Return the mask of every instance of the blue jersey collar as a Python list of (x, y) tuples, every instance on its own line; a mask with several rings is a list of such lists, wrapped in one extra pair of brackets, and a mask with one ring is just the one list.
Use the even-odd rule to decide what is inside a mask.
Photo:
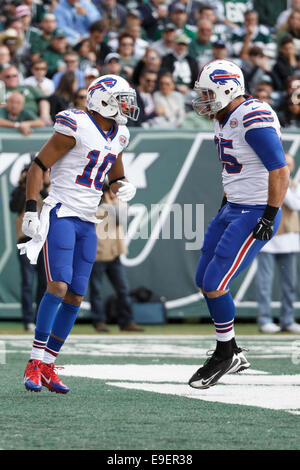
[(118, 130), (118, 126), (115, 122), (107, 132), (103, 131), (91, 115), (87, 112), (86, 111), (87, 116), (88, 116), (99, 131), (101, 135), (105, 138), (105, 140), (109, 141), (113, 140), (116, 135)]

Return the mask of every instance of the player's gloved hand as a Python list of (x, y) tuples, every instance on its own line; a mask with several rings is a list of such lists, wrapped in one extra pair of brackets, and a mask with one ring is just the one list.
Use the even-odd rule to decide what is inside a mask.
[(273, 221), (270, 221), (262, 217), (256, 226), (253, 231), (253, 237), (258, 240), (264, 241), (268, 241), (272, 238), (273, 232)]
[(134, 197), (136, 193), (136, 189), (134, 185), (132, 183), (124, 181), (118, 180), (117, 183), (121, 185), (121, 186), (116, 194), (118, 198), (119, 199), (124, 202), (128, 202), (129, 201)]
[(268, 241), (272, 238), (274, 226), (274, 220), (279, 209), (278, 207), (274, 207), (269, 205), (267, 205), (262, 216), (259, 220), (253, 231), (253, 237), (258, 240), (264, 241)]
[(26, 235), (31, 238), (36, 234), (39, 228), (40, 224), (39, 218), (36, 209), (36, 201), (28, 200), (30, 201), (26, 201), (25, 214), (24, 212), (22, 227), (22, 232)]

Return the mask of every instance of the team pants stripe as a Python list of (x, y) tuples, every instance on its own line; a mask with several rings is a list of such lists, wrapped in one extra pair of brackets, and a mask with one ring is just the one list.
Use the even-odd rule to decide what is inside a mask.
[(252, 233), (251, 233), (242, 246), (239, 251), (235, 258), (233, 263), (230, 268), (225, 275), (217, 288), (217, 290), (224, 290), (231, 279), (240, 266), (251, 247), (255, 241), (253, 237)]
[(46, 274), (47, 280), (49, 282), (53, 281), (50, 270), (49, 260), (48, 253), (48, 244), (47, 239), (43, 247), (44, 262)]

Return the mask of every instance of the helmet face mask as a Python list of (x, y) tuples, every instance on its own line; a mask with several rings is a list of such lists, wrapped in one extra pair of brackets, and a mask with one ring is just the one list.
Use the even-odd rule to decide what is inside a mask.
[(120, 125), (126, 125), (128, 118), (136, 121), (138, 118), (140, 109), (137, 104), (136, 93), (135, 91), (124, 78), (113, 75), (105, 75), (93, 81), (88, 89), (87, 98), (87, 104), (88, 110), (93, 110), (103, 117), (113, 119)]
[(243, 73), (238, 66), (231, 61), (227, 60), (214, 60), (205, 65), (200, 72), (197, 80), (194, 89), (199, 92), (199, 96), (192, 103), (195, 112), (200, 115), (209, 115), (209, 117), (214, 117), (219, 111), (223, 109), (232, 101), (245, 93)]

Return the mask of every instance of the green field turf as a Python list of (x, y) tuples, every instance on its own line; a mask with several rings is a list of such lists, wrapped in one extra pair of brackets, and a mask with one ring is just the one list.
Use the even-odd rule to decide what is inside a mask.
[(198, 335), (196, 330), (201, 329), (203, 325), (193, 325), (194, 335), (174, 334), (125, 334), (91, 335), (90, 330), (84, 335), (75, 334), (77, 329), (88, 328), (88, 325), (77, 325), (57, 361), (58, 366), (64, 365), (64, 369), (59, 372), (63, 380), (72, 390), (65, 396), (52, 393), (45, 389), (40, 393), (26, 392), (22, 378), (31, 347), (31, 334), (0, 335), (1, 406), (0, 411), (0, 448), (9, 450), (26, 449), (142, 450), (277, 449), (300, 449), (300, 337), (286, 335), (256, 335), (240, 336), (239, 343), (249, 349), (247, 355), (252, 365), (251, 372), (224, 376), (216, 386), (202, 391), (191, 389), (186, 382), (205, 359), (206, 351), (214, 346), (214, 336)]

